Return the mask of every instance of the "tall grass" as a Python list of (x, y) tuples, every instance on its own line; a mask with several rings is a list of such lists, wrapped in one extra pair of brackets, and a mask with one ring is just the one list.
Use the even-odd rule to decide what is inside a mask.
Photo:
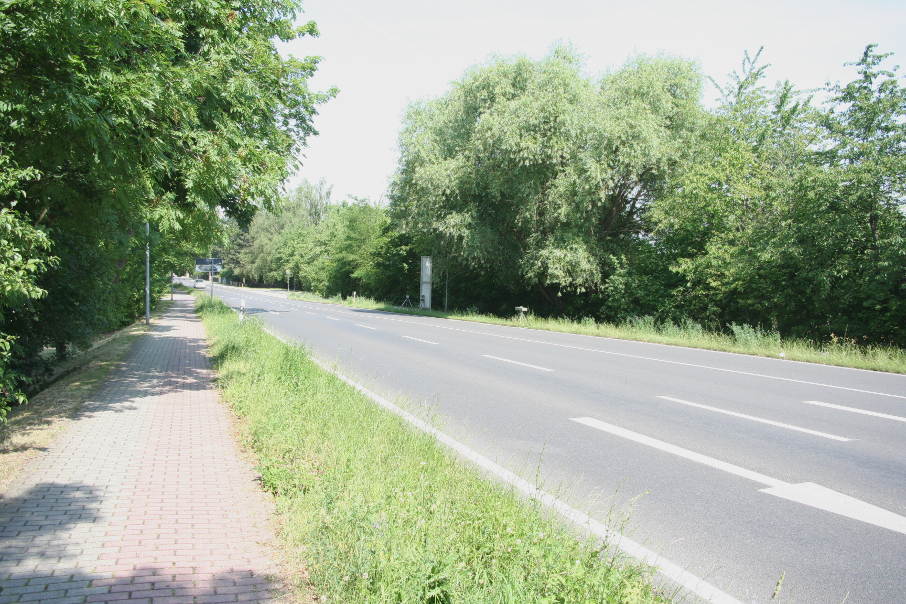
[(662, 602), (647, 580), (647, 570), (618, 556), (601, 544), (579, 538), (537, 505), (486, 479), (453, 457), (430, 436), (413, 429), (310, 361), (303, 349), (279, 341), (263, 331), (257, 320), (240, 321), (222, 303), (201, 297), (197, 303), (207, 329), (224, 397), (242, 419), (247, 440), (256, 454), (264, 486), (276, 496), (282, 524), (282, 538), (293, 560), (306, 567), (309, 587), (323, 600), (342, 602), (409, 603)]
[(324, 298), (308, 292), (290, 294), (292, 298), (309, 301), (336, 304), (359, 308), (511, 326), (568, 333), (667, 344), (856, 368), (901, 373), (906, 373), (906, 349), (887, 346), (859, 345), (850, 339), (836, 337), (826, 342), (815, 342), (810, 340), (782, 338), (778, 332), (745, 325), (733, 324), (727, 333), (711, 331), (692, 321), (676, 323), (655, 321), (652, 317), (635, 318), (620, 324), (595, 321), (589, 318), (579, 321), (563, 318), (543, 318), (528, 314), (524, 318), (502, 317), (474, 312), (445, 312), (395, 306), (365, 297), (350, 298)]

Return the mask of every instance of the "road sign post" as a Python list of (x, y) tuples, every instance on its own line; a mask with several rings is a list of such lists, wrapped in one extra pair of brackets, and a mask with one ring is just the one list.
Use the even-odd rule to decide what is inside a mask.
[(221, 258), (196, 258), (195, 271), (201, 273), (206, 272), (209, 274), (210, 286), (210, 295), (213, 300), (214, 288), (213, 275), (222, 271), (223, 267), (223, 262)]

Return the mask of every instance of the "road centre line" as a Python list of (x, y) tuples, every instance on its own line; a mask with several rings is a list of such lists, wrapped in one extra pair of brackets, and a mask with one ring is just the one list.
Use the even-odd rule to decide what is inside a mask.
[(570, 420), (653, 448), (677, 456), (757, 482), (768, 487), (774, 487), (786, 485), (784, 481), (726, 462), (635, 432), (589, 417), (575, 417)]
[(702, 454), (608, 423), (589, 417), (569, 418), (573, 421), (628, 440), (708, 466), (765, 485), (760, 492), (900, 533), (906, 534), (906, 518), (885, 509), (811, 482), (790, 483)]
[(744, 419), (773, 426), (842, 442), (849, 442), (853, 439), (805, 428), (768, 419), (718, 408), (707, 405), (692, 402), (670, 396), (658, 395), (657, 398), (689, 406)]
[(438, 345), (438, 343), (436, 342), (431, 341), (419, 338), (403, 335), (402, 338), (410, 340), (424, 343), (434, 345)]
[(621, 534), (618, 528), (611, 527), (576, 509), (479, 453), (349, 378), (333, 367), (311, 356), (312, 361), (326, 371), (332, 373), (380, 406), (397, 415), (418, 429), (435, 437), (439, 442), (453, 450), (464, 459), (474, 464), (529, 498), (556, 512), (582, 529), (614, 546), (643, 563), (656, 568), (661, 574), (686, 590), (713, 604), (742, 604), (737, 599), (646, 547)]
[(481, 354), (482, 357), (488, 358), (504, 362), (531, 368), (542, 371), (548, 372), (552, 372), (555, 370), (547, 368), (522, 362), (517, 361), (509, 359), (485, 354)]
[[(457, 332), (494, 337), (501, 339), (552, 346), (562, 348), (662, 363), (703, 369), (778, 381), (803, 384), (821, 387), (906, 400), (906, 395), (901, 395), (811, 381), (739, 370), (730, 369), (700, 364), (678, 361), (628, 353), (617, 352), (587, 347), (519, 337), (439, 325), (430, 321), (417, 321), (401, 319), (393, 317), (381, 316), (382, 311), (376, 311), (371, 318), (382, 320), (425, 326)], [(454, 319), (445, 319), (451, 321), (464, 322)], [(354, 312), (349, 309), (345, 312)]]
[(359, 327), (371, 330), (377, 330), (375, 329), (377, 328), (358, 323), (353, 324)]
[(828, 403), (808, 400), (809, 401), (801, 401), (805, 404), (813, 405), (859, 414), (882, 418), (906, 423), (906, 417), (871, 411), (863, 409)]
[(371, 318), (430, 327), (469, 334), (480, 335), (515, 341), (545, 345), (568, 349), (650, 361), (681, 366), (685, 366), (779, 381), (797, 383), (828, 388), (901, 399), (906, 400), (906, 395), (900, 395), (889, 393), (849, 387), (758, 373), (724, 368), (707, 365), (677, 361), (627, 353), (623, 353), (574, 345), (566, 344), (479, 331), (443, 326), (428, 322), (406, 320), (376, 315)]

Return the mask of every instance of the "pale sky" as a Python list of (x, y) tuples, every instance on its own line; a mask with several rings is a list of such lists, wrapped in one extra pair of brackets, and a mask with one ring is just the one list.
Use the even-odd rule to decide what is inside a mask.
[[(471, 67), (497, 56), (525, 55), (535, 60), (544, 57), (557, 42), (568, 42), (584, 57), (587, 74), (594, 77), (619, 67), (632, 55), (661, 53), (696, 60), (704, 74), (721, 81), (740, 64), (744, 52), (764, 46), (763, 61), (770, 64), (768, 83), (788, 78), (800, 88), (816, 88), (828, 81), (849, 81), (855, 72), (842, 63), (856, 61), (867, 43), (877, 42), (881, 51), (895, 52), (892, 63), (906, 65), (906, 2), (876, 0), (860, 2), (831, 0), (734, 2), (727, 0), (598, 1), (564, 0), (456, 0), (306, 0), (301, 21), (316, 20), (322, 36), (296, 41), (282, 49), (287, 54), (324, 57), (311, 88), (339, 87), (339, 95), (321, 107), (315, 123), (320, 135), (309, 139), (300, 170), (288, 184), (324, 179), (333, 186), (335, 201), (354, 194), (376, 201), (384, 197), (397, 161), (397, 139), (405, 109), (413, 101), (440, 96)], [(718, 94), (709, 86), (704, 95), (709, 102)]]

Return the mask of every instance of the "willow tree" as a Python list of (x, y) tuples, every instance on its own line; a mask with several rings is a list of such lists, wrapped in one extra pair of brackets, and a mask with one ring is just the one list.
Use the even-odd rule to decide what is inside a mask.
[(699, 106), (701, 78), (695, 68), (685, 61), (663, 58), (639, 58), (596, 82), (582, 75), (580, 62), (567, 50), (559, 49), (540, 62), (527, 59), (502, 60), (471, 70), (441, 98), (413, 105), (407, 113), (400, 141), (401, 154), (390, 197), (394, 219), (419, 242), (422, 249), (452, 259), (502, 288), (513, 292), (531, 290), (552, 306), (559, 306), (560, 295), (583, 293), (602, 294), (627, 246), (639, 245), (640, 216), (675, 165), (683, 159), (695, 137), (702, 112)]

